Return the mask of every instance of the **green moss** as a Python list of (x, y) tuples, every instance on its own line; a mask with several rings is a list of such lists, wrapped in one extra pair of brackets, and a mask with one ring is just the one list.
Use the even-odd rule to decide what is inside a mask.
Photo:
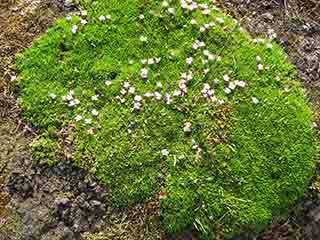
[[(157, 193), (164, 192), (168, 196), (160, 200), (163, 226), (170, 234), (194, 226), (206, 237), (212, 239), (218, 226), (228, 235), (234, 234), (249, 226), (260, 226), (269, 222), (273, 214), (278, 214), (302, 194), (313, 170), (314, 160), (313, 134), (311, 126), (312, 116), (304, 97), (303, 90), (295, 80), (296, 73), (280, 46), (263, 39), (254, 41), (244, 32), (235, 21), (210, 5), (211, 13), (205, 16), (200, 10), (191, 12), (183, 10), (179, 1), (174, 1), (169, 5), (175, 8), (175, 14), (170, 14), (160, 1), (133, 0), (129, 1), (108, 0), (99, 2), (95, 5), (88, 1), (83, 3), (88, 9), (87, 25), (82, 25), (79, 18), (61, 19), (31, 48), (18, 57), (20, 103), (27, 119), (45, 133), (51, 129), (72, 128), (73, 150), (73, 162), (91, 171), (112, 190), (114, 206), (124, 207), (155, 197)], [(174, 91), (178, 89), (182, 74), (193, 72), (187, 84), (188, 93), (183, 96), (173, 96)], [(205, 84), (209, 84), (216, 97), (209, 100), (202, 93)], [(54, 138), (48, 133), (45, 143), (54, 153)], [(191, 47), (196, 40), (203, 41), (207, 45), (196, 50)], [(161, 58), (159, 63), (149, 65), (141, 62), (151, 58)], [(135, 89), (134, 93), (122, 92), (127, 81)], [(145, 93), (161, 93), (161, 99), (144, 97)], [(138, 96), (143, 96), (140, 110), (133, 109)], [(143, 68), (148, 69), (148, 76), (145, 80), (140, 75)], [(100, 21), (99, 16), (111, 14), (111, 20)], [(232, 88), (234, 83), (245, 86), (238, 86), (227, 95), (226, 88)], [(203, 33), (199, 29), (206, 24), (211, 28)], [(193, 61), (191, 65), (187, 64), (186, 59), (192, 55)], [(172, 102), (167, 104), (166, 94), (170, 94)], [(71, 31), (74, 25), (78, 26), (76, 34)], [(193, 18), (198, 24), (190, 24)], [(147, 37), (147, 41), (142, 41), (141, 37)], [(202, 62), (209, 57), (213, 60)], [(76, 103), (72, 108), (67, 104)], [(81, 103), (73, 102), (77, 98)]]
[(56, 139), (52, 139), (46, 134), (44, 134), (44, 135), (37, 138), (32, 144), (32, 154), (33, 160), (39, 163), (40, 164), (47, 164), (51, 166), (55, 165), (58, 161), (58, 155), (59, 145), (56, 141)]

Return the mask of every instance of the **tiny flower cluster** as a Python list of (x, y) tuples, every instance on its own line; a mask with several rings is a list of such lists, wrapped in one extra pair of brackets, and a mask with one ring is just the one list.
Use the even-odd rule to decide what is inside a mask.
[(173, 96), (185, 96), (187, 94), (188, 90), (187, 85), (188, 81), (192, 80), (193, 78), (193, 73), (190, 71), (181, 74), (181, 80), (178, 82), (179, 90), (175, 90), (173, 94)]
[(67, 103), (67, 104), (69, 107), (73, 107), (78, 105), (80, 104), (80, 100), (74, 97), (74, 90), (70, 90), (68, 94), (69, 95), (63, 96), (62, 95), (62, 100)]
[(138, 110), (137, 111), (141, 110), (142, 105), (142, 101), (143, 99), (140, 95), (136, 95), (134, 98), (134, 110)]
[(155, 58), (143, 59), (142, 58), (141, 63), (145, 65), (152, 65), (160, 63), (161, 59), (159, 56), (159, 58), (157, 57), (153, 57)]
[(227, 87), (225, 87), (224, 92), (227, 94), (233, 93), (231, 92), (234, 91), (237, 87), (244, 88), (246, 86), (246, 82), (244, 81), (237, 80), (233, 81), (230, 81), (230, 78), (227, 74), (223, 76), (223, 78)]

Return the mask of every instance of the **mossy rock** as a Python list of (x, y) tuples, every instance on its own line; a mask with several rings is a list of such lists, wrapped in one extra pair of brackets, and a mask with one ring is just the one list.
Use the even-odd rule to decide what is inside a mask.
[(192, 226), (196, 227), (203, 236), (212, 239), (218, 230), (225, 232), (226, 236), (231, 236), (250, 226), (262, 226), (270, 221), (273, 214), (278, 214), (303, 194), (314, 167), (314, 150), (311, 112), (305, 100), (303, 90), (296, 80), (296, 72), (281, 47), (267, 39), (252, 39), (235, 20), (227, 16), (206, 1), (197, 4), (182, 3), (176, 0), (165, 2), (152, 0), (101, 0), (94, 4), (88, 1), (82, 3), (88, 11), (86, 21), (77, 16), (58, 20), (45, 36), (34, 43), (32, 47), (18, 57), (17, 66), (19, 71), (18, 90), (25, 117), (47, 137), (52, 146), (60, 141), (57, 132), (61, 129), (69, 129), (69, 136), (72, 141), (72, 158), (74, 163), (91, 171), (112, 191), (114, 206), (123, 207), (157, 198), (160, 202), (163, 227), (168, 233), (176, 233)]

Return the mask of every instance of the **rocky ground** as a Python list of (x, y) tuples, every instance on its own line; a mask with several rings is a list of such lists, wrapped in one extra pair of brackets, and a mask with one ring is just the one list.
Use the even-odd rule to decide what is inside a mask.
[[(15, 80), (15, 54), (30, 45), (32, 40), (44, 32), (57, 17), (78, 11), (70, 0), (0, 0), (0, 164), (0, 240), (37, 240), (80, 239), (95, 240), (120, 239), (127, 240), (166, 239), (157, 226), (157, 220), (152, 213), (152, 204), (137, 206), (126, 211), (118, 212), (109, 207), (109, 193), (85, 172), (72, 166), (68, 162), (64, 162), (53, 168), (33, 164), (29, 145), (36, 136), (36, 132), (25, 124), (20, 118), (19, 108), (17, 107), (11, 82)], [(320, 4), (313, 0), (300, 1), (296, 0), (223, 0), (217, 2), (224, 10), (239, 19), (242, 25), (254, 35), (265, 35), (274, 30), (277, 41), (285, 47), (292, 62), (297, 65), (301, 81), (305, 87), (307, 95), (316, 114), (316, 123), (320, 125)], [(316, 176), (305, 199), (293, 207), (290, 216), (285, 219), (276, 219), (270, 228), (259, 236), (248, 234), (234, 239), (290, 240), (295, 239), (320, 239), (320, 199), (319, 195), (320, 183)], [(184, 233), (177, 239), (197, 239), (190, 233)]]

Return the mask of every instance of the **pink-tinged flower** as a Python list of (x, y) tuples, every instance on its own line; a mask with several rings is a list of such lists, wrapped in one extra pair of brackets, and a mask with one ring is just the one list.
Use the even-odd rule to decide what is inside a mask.
[(229, 82), (230, 80), (230, 78), (226, 73), (223, 77), (224, 81)]
[(77, 33), (78, 30), (78, 26), (77, 25), (73, 25), (71, 31), (73, 34)]
[(150, 98), (154, 96), (154, 93), (152, 93), (148, 92), (144, 94), (145, 97)]
[(186, 63), (190, 65), (192, 64), (193, 60), (193, 59), (194, 58), (190, 57), (186, 59)]
[(235, 82), (236, 85), (242, 88), (244, 88), (246, 86), (246, 82), (245, 81), (241, 81), (237, 80)]

